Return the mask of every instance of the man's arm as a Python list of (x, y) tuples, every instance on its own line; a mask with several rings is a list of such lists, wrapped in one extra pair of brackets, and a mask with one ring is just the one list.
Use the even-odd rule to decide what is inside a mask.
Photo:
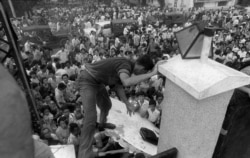
[(167, 62), (163, 60), (164, 61), (159, 61), (155, 66), (151, 72), (149, 73), (144, 74), (135, 76), (128, 76), (130, 75), (125, 72), (128, 70), (122, 71), (121, 70), (120, 76), (119, 76), (121, 80), (123, 85), (127, 87), (127, 86), (131, 86), (141, 82), (147, 79), (148, 79), (153, 76), (157, 74), (158, 72), (158, 67), (159, 65), (165, 63), (163, 62)]
[(50, 56), (53, 58), (58, 58), (60, 55), (62, 51), (60, 50), (55, 54)]
[(136, 76), (131, 76), (131, 77), (126, 73), (120, 73), (120, 78), (122, 82), (123, 85), (125, 86), (129, 86), (136, 85), (136, 84), (141, 82), (145, 80), (150, 78), (151, 77), (155, 75), (154, 72), (151, 72), (149, 73)]
[(122, 102), (124, 102), (128, 111), (127, 111), (130, 116), (131, 116), (131, 114), (134, 110), (133, 106), (130, 104), (126, 96), (124, 89), (122, 85), (116, 85), (115, 89), (116, 89), (117, 94)]
[(126, 104), (130, 103), (129, 102), (126, 96), (123, 86), (119, 84), (120, 85), (116, 85), (115, 88), (116, 91), (118, 96), (119, 96), (120, 100)]

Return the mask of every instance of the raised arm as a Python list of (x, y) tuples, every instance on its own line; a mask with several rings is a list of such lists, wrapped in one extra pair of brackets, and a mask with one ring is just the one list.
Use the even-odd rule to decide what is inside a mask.
[(157, 73), (151, 72), (149, 73), (136, 76), (130, 76), (126, 73), (120, 73), (120, 78), (122, 82), (123, 85), (127, 87), (128, 86), (136, 85), (137, 84), (147, 79), (148, 79), (156, 74)]
[(157, 74), (158, 72), (158, 66), (166, 62), (165, 60), (161, 60), (163, 61), (159, 61), (155, 66), (152, 71), (148, 73), (135, 76), (128, 76), (130, 75), (126, 73), (125, 74), (126, 70), (125, 71), (121, 71), (120, 76), (119, 76), (121, 81), (123, 85), (127, 87), (128, 86), (136, 85), (136, 84), (141, 82), (147, 79), (148, 79), (153, 76)]
[(133, 107), (129, 102), (126, 96), (124, 89), (122, 85), (116, 85), (115, 89), (116, 89), (117, 94), (122, 102), (125, 103), (127, 109), (127, 113), (131, 116), (132, 112), (134, 112), (134, 108)]

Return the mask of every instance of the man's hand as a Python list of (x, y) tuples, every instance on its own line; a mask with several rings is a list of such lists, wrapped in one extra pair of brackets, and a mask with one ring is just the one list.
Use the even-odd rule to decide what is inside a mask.
[(153, 76), (156, 75), (157, 75), (158, 71), (158, 69), (159, 65), (163, 64), (167, 62), (167, 60), (160, 60), (162, 61), (158, 61), (155, 66), (152, 72)]
[(98, 155), (100, 157), (106, 156), (106, 152), (99, 152)]
[(127, 114), (130, 116), (134, 114), (134, 112), (135, 108), (133, 107), (134, 106), (129, 103), (126, 104), (127, 110)]

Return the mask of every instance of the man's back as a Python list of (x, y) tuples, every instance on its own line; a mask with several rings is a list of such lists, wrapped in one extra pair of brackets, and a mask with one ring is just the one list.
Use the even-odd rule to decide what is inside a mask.
[(123, 72), (128, 73), (126, 74), (131, 75), (133, 70), (134, 65), (132, 62), (125, 58), (112, 58), (108, 59), (102, 60), (101, 61), (91, 64), (86, 65), (86, 68), (87, 70), (97, 81), (106, 85), (110, 85), (121, 84), (121, 82), (119, 76), (120, 73)]

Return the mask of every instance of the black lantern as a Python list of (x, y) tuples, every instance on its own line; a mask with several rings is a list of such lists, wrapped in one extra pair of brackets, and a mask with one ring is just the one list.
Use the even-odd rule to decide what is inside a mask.
[[(197, 24), (194, 24), (175, 33), (176, 38), (178, 43), (180, 52), (183, 59), (199, 59), (201, 56), (204, 39), (206, 36), (212, 38), (214, 33), (213, 28), (205, 28), (201, 25)], [(211, 47), (210, 52), (208, 57), (211, 58), (213, 57), (213, 52), (212, 41), (211, 43)]]

